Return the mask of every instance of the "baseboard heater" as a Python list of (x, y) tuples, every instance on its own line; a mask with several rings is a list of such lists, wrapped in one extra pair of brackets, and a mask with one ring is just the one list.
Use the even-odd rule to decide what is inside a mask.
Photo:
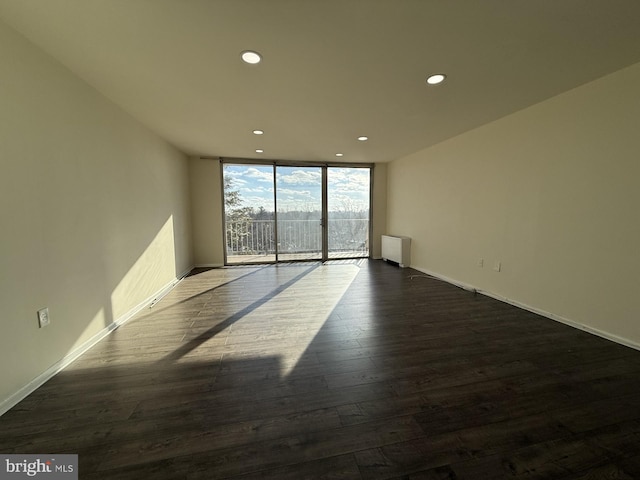
[(386, 261), (390, 261), (398, 263), (400, 267), (404, 268), (410, 266), (410, 244), (411, 240), (410, 237), (386, 235), (382, 235), (382, 258)]

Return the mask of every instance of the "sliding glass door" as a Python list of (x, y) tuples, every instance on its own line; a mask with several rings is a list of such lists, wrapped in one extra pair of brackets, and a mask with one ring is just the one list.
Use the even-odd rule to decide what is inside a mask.
[(370, 205), (370, 168), (334, 167), (327, 167), (327, 174), (327, 226), (328, 230), (327, 239), (328, 254), (327, 258), (331, 259), (342, 258), (369, 257)]
[(226, 260), (228, 264), (276, 262), (276, 239), (273, 165), (264, 165), (223, 164), (223, 186)]
[(278, 254), (278, 260), (282, 261), (303, 260), (323, 260), (323, 210), (322, 167), (276, 166), (276, 186), (275, 190), (277, 214)]
[(267, 263), (283, 261), (339, 259), (339, 258), (369, 257), (370, 179), (370, 167), (317, 166), (280, 164), (264, 165), (248, 163), (225, 163), (222, 168), (224, 206), (226, 264)]

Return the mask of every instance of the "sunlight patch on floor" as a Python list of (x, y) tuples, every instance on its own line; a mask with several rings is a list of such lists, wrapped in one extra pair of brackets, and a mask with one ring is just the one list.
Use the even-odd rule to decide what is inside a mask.
[[(270, 357), (277, 356), (280, 360), (280, 374), (282, 378), (288, 376), (301, 360), (307, 349), (357, 275), (359, 268), (355, 265), (321, 265), (308, 272), (292, 284), (249, 312), (231, 326), (225, 345), (233, 351), (225, 355), (226, 360), (242, 359), (251, 356)], [(260, 345), (260, 351), (243, 351), (242, 343), (254, 347)]]

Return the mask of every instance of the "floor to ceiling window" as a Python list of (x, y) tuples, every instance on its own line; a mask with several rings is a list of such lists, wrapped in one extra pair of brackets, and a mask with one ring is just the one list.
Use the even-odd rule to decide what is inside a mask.
[(326, 218), (328, 218), (327, 227), (327, 258), (360, 257), (368, 257), (369, 253), (371, 176), (369, 168), (337, 167), (328, 167), (327, 172), (327, 207)]
[(277, 244), (278, 260), (282, 261), (301, 260), (321, 260), (323, 256), (323, 210), (322, 167), (276, 166), (276, 186), (275, 190), (278, 240)]
[(260, 164), (223, 161), (222, 172), (224, 198), (225, 252), (227, 264), (257, 263), (302, 260), (320, 260), (369, 257), (371, 166), (346, 166), (291, 164), (286, 163)]

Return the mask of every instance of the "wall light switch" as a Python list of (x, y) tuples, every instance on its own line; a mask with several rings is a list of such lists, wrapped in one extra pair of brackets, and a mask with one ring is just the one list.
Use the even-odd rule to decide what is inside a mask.
[(497, 272), (500, 272), (501, 270), (501, 262), (498, 261), (494, 263), (493, 270)]
[(48, 308), (43, 308), (37, 312), (39, 325), (39, 329), (49, 325), (50, 324), (50, 320)]

